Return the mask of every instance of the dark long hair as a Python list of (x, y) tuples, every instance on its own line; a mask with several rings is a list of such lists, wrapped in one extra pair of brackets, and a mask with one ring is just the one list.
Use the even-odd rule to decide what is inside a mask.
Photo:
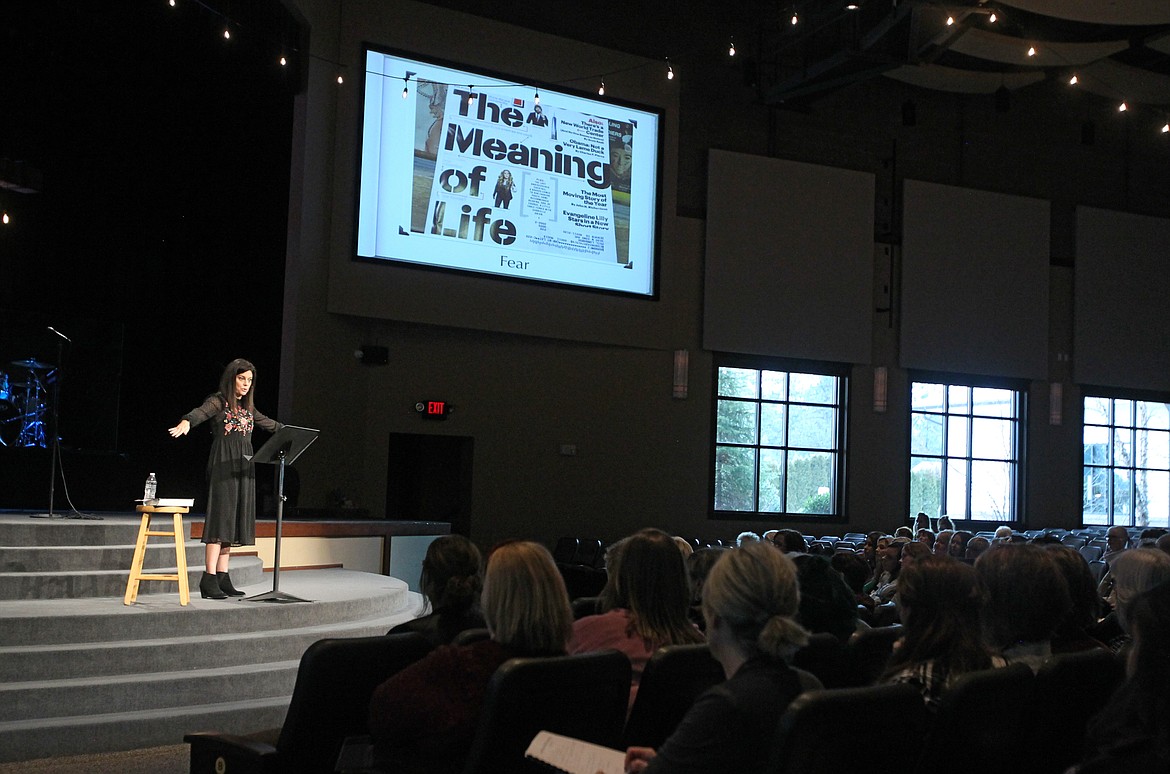
[(258, 375), (255, 366), (248, 360), (241, 358), (236, 358), (225, 367), (219, 383), (219, 393), (229, 409), (238, 409), (241, 402), (235, 397), (235, 377), (250, 370), (254, 376), (251, 388), (243, 398), (243, 407), (249, 411), (254, 411), (254, 401), (253, 397), (258, 379)]
[(932, 660), (940, 661), (952, 675), (989, 668), (991, 664), (991, 654), (981, 640), (981, 612), (984, 596), (978, 575), (970, 565), (951, 558), (931, 555), (920, 558), (905, 567), (898, 580), (898, 599), (903, 615), (904, 636), (901, 646), (895, 650), (887, 667), (886, 678), (910, 665)]
[(703, 641), (703, 637), (688, 619), (690, 591), (684, 560), (672, 537), (662, 530), (650, 528), (642, 530), (628, 537), (623, 546), (613, 591), (615, 606), (628, 609), (632, 615), (631, 632), (643, 638), (655, 649), (664, 645)]
[(422, 564), (419, 585), (425, 599), (433, 611), (461, 611), (469, 609), (477, 604), (482, 590), (482, 559), (479, 549), (466, 537), (456, 534), (439, 536), (429, 546)]

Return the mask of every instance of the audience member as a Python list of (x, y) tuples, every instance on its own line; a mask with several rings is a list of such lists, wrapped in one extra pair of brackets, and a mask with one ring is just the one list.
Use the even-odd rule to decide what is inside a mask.
[(925, 556), (905, 567), (899, 579), (897, 601), (904, 632), (891, 657), (882, 681), (911, 684), (920, 689), (927, 708), (935, 710), (942, 694), (956, 678), (966, 673), (1004, 665), (1004, 659), (993, 654), (982, 641), (980, 620), (983, 595), (976, 571), (969, 565), (940, 556)]
[(864, 604), (863, 599), (872, 603), (872, 599), (865, 593), (864, 587), (871, 574), (869, 567), (863, 558), (852, 552), (835, 552), (830, 560), (831, 566), (839, 572), (854, 595), (854, 601), (859, 604)]
[(800, 599), (793, 560), (765, 545), (749, 545), (739, 550), (725, 552), (710, 573), (704, 592), (703, 606), (711, 653), (720, 663), (728, 680), (700, 695), (676, 730), (658, 750), (633, 746), (626, 753), (625, 771), (658, 774), (723, 771), (740, 772), (760, 770), (770, 750), (762, 740), (771, 739), (781, 715), (801, 690), (799, 679), (785, 661), (807, 642), (807, 632), (794, 620)]
[(711, 569), (726, 549), (719, 547), (713, 547), (697, 550), (687, 559), (686, 564), (690, 593), (689, 620), (701, 630), (705, 630), (705, 622), (702, 616), (701, 604), (702, 598), (702, 588)]
[(1051, 640), (1054, 631), (1072, 608), (1068, 586), (1055, 561), (1046, 549), (1033, 544), (1007, 544), (997, 546), (980, 556), (974, 566), (987, 591), (987, 605), (984, 617), (984, 630), (986, 643), (1011, 662), (1025, 663), (1035, 670), (1052, 655)]
[(1155, 542), (1155, 547), (1170, 555), (1170, 533), (1160, 536)]
[(1125, 551), (1116, 556), (1111, 564), (1110, 571), (1113, 581), (1109, 602), (1113, 610), (1090, 634), (1104, 642), (1116, 653), (1124, 651), (1131, 641), (1125, 610), (1127, 604), (1140, 594), (1159, 584), (1170, 580), (1170, 556), (1154, 548), (1145, 547)]
[(971, 532), (964, 530), (957, 530), (951, 536), (949, 548), (949, 554), (956, 559), (960, 559), (964, 557), (968, 541), (974, 536)]
[(800, 602), (797, 620), (804, 628), (813, 633), (829, 633), (843, 643), (857, 630), (857, 605), (853, 593), (840, 573), (834, 569), (826, 557), (807, 554), (792, 554), (792, 558), (797, 568)]
[(390, 678), (375, 690), (370, 703), (369, 718), (376, 765), (399, 772), (438, 772), (459, 771), (474, 736), (488, 682), (498, 667), (511, 657), (564, 654), (571, 631), (572, 615), (565, 585), (548, 549), (534, 542), (511, 542), (498, 546), (488, 557), (483, 586), (482, 610), (491, 638), (464, 646), (443, 645)]
[(994, 540), (997, 542), (1010, 542), (1013, 534), (1013, 531), (1011, 527), (1006, 525), (1002, 525), (997, 527), (994, 534)]
[(568, 649), (571, 654), (613, 649), (623, 652), (631, 660), (632, 674), (630, 701), (632, 705), (644, 667), (655, 650), (666, 645), (701, 642), (704, 636), (687, 618), (690, 594), (684, 560), (670, 535), (658, 529), (643, 529), (625, 540), (613, 588), (612, 606), (599, 614), (582, 617), (573, 623), (573, 632)]
[(916, 535), (920, 533), (924, 529), (929, 531), (931, 529), (931, 525), (929, 517), (925, 512), (919, 511), (915, 516), (912, 522), (911, 528), (913, 533)]
[(773, 542), (777, 533), (781, 530), (778, 529), (774, 529), (766, 531), (762, 534), (761, 538), (762, 542)]
[(903, 525), (896, 528), (894, 532), (894, 537), (903, 537), (909, 540), (915, 540), (915, 535), (914, 530), (908, 526)]
[(901, 569), (904, 570), (907, 565), (926, 556), (932, 555), (931, 549), (921, 542), (911, 542), (903, 545), (901, 552)]
[(1071, 606), (1068, 613), (1058, 626), (1052, 637), (1052, 653), (1066, 653), (1107, 647), (1091, 636), (1087, 632), (1097, 624), (1100, 606), (1096, 591), (1096, 585), (1087, 562), (1077, 550), (1065, 545), (1055, 544), (1043, 547), (1055, 561), (1066, 582), (1070, 596)]
[(604, 555), (604, 562), (606, 573), (606, 581), (598, 597), (596, 610), (603, 611), (617, 607), (616, 594), (616, 583), (622, 556), (628, 537), (623, 537), (609, 544), (606, 548)]
[(991, 544), (988, 539), (980, 536), (973, 536), (967, 543), (966, 549), (963, 557), (967, 562), (972, 563), (980, 556), (987, 551)]
[(680, 551), (684, 559), (692, 554), (694, 550), (694, 548), (689, 541), (680, 536), (674, 536), (673, 539), (676, 545)]
[(933, 553), (938, 556), (949, 556), (949, 551), (951, 538), (953, 534), (954, 530), (940, 530), (936, 535), (932, 548)]
[(1132, 774), (1136, 772), (1170, 772), (1170, 667), (1170, 583), (1163, 582), (1133, 597), (1125, 607), (1125, 616), (1133, 636), (1133, 642), (1127, 661), (1127, 679), (1088, 726), (1086, 736), (1086, 758), (1069, 774)]
[(933, 547), (935, 542), (935, 533), (929, 529), (919, 529), (916, 533), (916, 540), (926, 546), (933, 551)]
[(482, 588), (482, 561), (480, 552), (472, 542), (462, 535), (445, 535), (435, 539), (428, 548), (422, 564), (419, 584), (423, 599), (422, 616), (393, 627), (389, 633), (420, 632), (429, 639), (434, 646), (450, 643), (457, 634), (467, 629), (484, 627), (485, 623), (479, 608), (480, 593)]
[(876, 565), (877, 559), (877, 548), (878, 540), (887, 534), (880, 531), (871, 531), (866, 538), (862, 548), (862, 556), (869, 566), (871, 573)]
[(1167, 534), (1167, 529), (1160, 527), (1148, 527), (1143, 529), (1138, 538), (1137, 546), (1145, 546), (1154, 545), (1159, 538)]
[(790, 529), (782, 529), (777, 531), (773, 539), (773, 543), (785, 553), (808, 553), (808, 545), (802, 533), (796, 530)]
[(875, 604), (881, 604), (892, 601), (896, 592), (903, 543), (896, 542), (891, 536), (887, 535), (880, 538), (877, 543), (877, 560), (873, 575), (865, 587)]
[(1113, 526), (1108, 529), (1106, 536), (1107, 548), (1102, 558), (1107, 564), (1115, 557), (1129, 548), (1129, 534), (1127, 529), (1122, 526)]
[(736, 543), (737, 547), (742, 547), (748, 543), (760, 541), (760, 536), (756, 533), (752, 531), (743, 531), (737, 536)]
[(956, 528), (948, 515), (943, 515), (939, 517), (937, 524), (937, 531), (947, 530), (953, 532)]

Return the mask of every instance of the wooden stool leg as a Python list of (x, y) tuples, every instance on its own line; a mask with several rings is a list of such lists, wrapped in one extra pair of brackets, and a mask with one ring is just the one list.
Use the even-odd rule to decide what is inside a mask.
[(150, 513), (143, 513), (142, 517), (126, 591), (124, 598), (124, 605), (130, 605), (135, 602), (138, 593), (144, 558), (150, 519)]
[(178, 581), (180, 598), (180, 604), (184, 606), (188, 605), (190, 597), (189, 592), (189, 581), (185, 550), (185, 535), (181, 513), (174, 513), (174, 535), (176, 551)]

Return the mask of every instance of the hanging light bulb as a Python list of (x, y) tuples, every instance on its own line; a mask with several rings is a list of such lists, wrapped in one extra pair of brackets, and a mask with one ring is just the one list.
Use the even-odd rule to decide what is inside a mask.
[(845, 6), (846, 10), (853, 11), (859, 10), (860, 6), (856, 3), (850, 3)]
[(736, 51), (733, 37), (729, 43), (729, 48), (728, 55), (732, 57), (736, 56)]
[(470, 85), (468, 86), (469, 91), (467, 99), (467, 104), (469, 105), (472, 103), (476, 96), (474, 92), (474, 86)]
[(279, 64), (283, 67), (283, 66), (287, 66), (287, 61), (286, 57), (282, 55), (279, 60)]
[(223, 32), (223, 36), (225, 40), (230, 40), (231, 36), (230, 30), (229, 28), (225, 28)]
[(343, 85), (344, 83), (344, 79), (343, 75), (339, 74), (338, 75), (336, 79), (338, 85)]
[(1030, 46), (1027, 52), (1027, 56), (1029, 57), (1033, 57), (1037, 54), (1035, 47)]
[(539, 90), (536, 90), (534, 97), (534, 105), (539, 105), (540, 103), (540, 99)]
[(953, 26), (954, 22), (954, 17), (950, 15), (949, 14), (946, 20), (946, 25), (949, 26)]
[(2, 216), (0, 216), (0, 222), (7, 226), (10, 222), (10, 217), (7, 212), (3, 212)]
[(667, 71), (666, 76), (668, 80), (673, 80), (674, 76), (674, 72), (671, 64), (668, 57), (666, 60), (667, 66)]
[(401, 95), (403, 99), (408, 99), (408, 87), (410, 76), (406, 75), (404, 78), (404, 86)]
[(989, 16), (989, 22), (991, 23), (995, 23), (999, 20), (998, 19), (996, 12), (992, 11)]
[(602, 81), (598, 89), (598, 95), (600, 96), (604, 96), (605, 92), (605, 85), (604, 81)]
[(799, 24), (799, 19), (798, 14), (794, 9), (791, 19), (791, 25), (795, 26)]
[(1068, 84), (1076, 86), (1079, 82), (1078, 76), (1074, 73), (1069, 79)]
[(172, 8), (176, 6), (176, 0), (169, 0), (169, 6), (172, 7)]
[(1161, 132), (1165, 134), (1166, 133), (1170, 133), (1170, 121), (1166, 122), (1161, 129)]
[(1118, 107), (1118, 112), (1125, 112), (1128, 110), (1128, 106), (1125, 102), (1121, 102), (1119, 106)]

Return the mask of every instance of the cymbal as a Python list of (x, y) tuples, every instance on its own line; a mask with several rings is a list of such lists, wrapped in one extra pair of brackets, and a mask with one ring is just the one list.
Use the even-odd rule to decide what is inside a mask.
[(24, 359), (26, 360), (11, 361), (9, 365), (25, 368), (32, 370), (41, 370), (50, 369), (54, 367), (53, 365), (32, 359)]

